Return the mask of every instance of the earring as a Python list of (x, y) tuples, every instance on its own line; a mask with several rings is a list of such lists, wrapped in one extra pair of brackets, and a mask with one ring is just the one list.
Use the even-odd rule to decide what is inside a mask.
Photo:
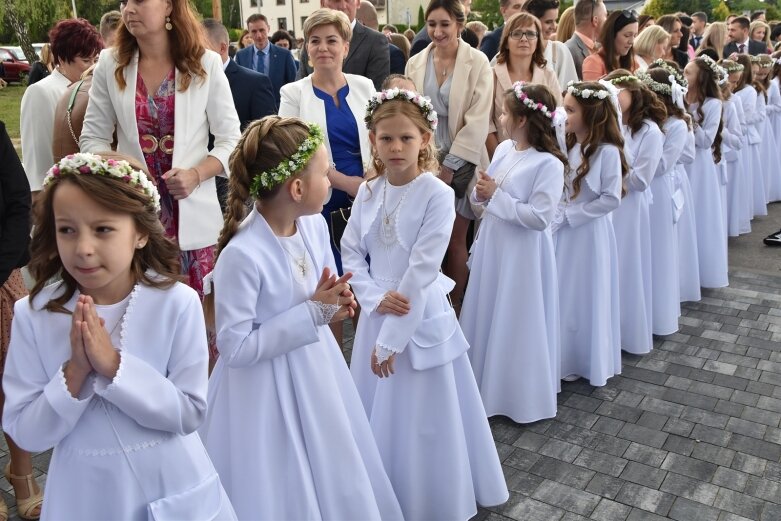
[(167, 31), (171, 31), (173, 27), (173, 26), (171, 23), (171, 21), (170, 16), (166, 16), (166, 19), (165, 28)]

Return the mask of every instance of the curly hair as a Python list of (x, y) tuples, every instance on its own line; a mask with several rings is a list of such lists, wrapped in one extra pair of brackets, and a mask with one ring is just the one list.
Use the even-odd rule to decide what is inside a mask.
[[(583, 120), (588, 126), (588, 133), (581, 147), (582, 162), (576, 171), (576, 175), (573, 181), (571, 198), (575, 198), (579, 195), (582, 183), (590, 168), (590, 160), (596, 153), (600, 145), (610, 144), (618, 147), (621, 163), (622, 189), (622, 198), (626, 193), (623, 181), (629, 173), (629, 166), (623, 153), (624, 139), (618, 124), (618, 115), (610, 97), (603, 99), (593, 96), (586, 99), (568, 94), (581, 107)], [(589, 89), (593, 91), (604, 91), (608, 90), (601, 84), (596, 82), (582, 82), (576, 85), (578, 89)], [(567, 146), (569, 151), (576, 143), (576, 136), (570, 132), (567, 136)]]
[(49, 32), (50, 49), (53, 56), (53, 64), (72, 62), (78, 57), (93, 59), (100, 53), (104, 46), (102, 37), (96, 28), (87, 20), (80, 18), (78, 19), (68, 19), (59, 21)]
[[(514, 89), (508, 89), (504, 96), (504, 103), (514, 121), (522, 117), (527, 119), (527, 137), (530, 145), (539, 152), (546, 152), (552, 154), (564, 164), (566, 176), (569, 170), (568, 158), (558, 146), (555, 130), (551, 124), (551, 120), (541, 112), (528, 107), (518, 99)], [(553, 94), (547, 86), (539, 84), (525, 84), (522, 91), (531, 99), (537, 103), (541, 103), (552, 113), (556, 108), (556, 101)]]
[[(41, 200), (35, 205), (33, 232), (31, 242), (31, 261), (27, 266), (36, 283), (30, 292), (30, 305), (52, 278), (60, 275), (65, 292), (45, 304), (44, 309), (54, 312), (71, 313), (63, 306), (71, 299), (78, 287), (76, 280), (64, 267), (57, 246), (57, 227), (55, 221), (53, 202), (59, 187), (68, 183), (79, 188), (96, 203), (112, 212), (132, 215), (137, 232), (148, 237), (145, 247), (135, 250), (130, 268), (134, 280), (150, 287), (166, 288), (181, 280), (179, 247), (166, 235), (159, 217), (149, 204), (149, 196), (121, 179), (100, 175), (62, 173), (44, 188)], [(114, 152), (104, 152), (97, 154), (106, 159), (127, 160), (135, 170), (146, 170), (133, 159)], [(154, 278), (147, 274), (148, 269), (156, 272), (162, 278)]]
[[(382, 103), (373, 111), (369, 129), (371, 133), (375, 132), (377, 123), (385, 119), (396, 116), (403, 116), (409, 119), (417, 127), (421, 134), (432, 133), (429, 122), (421, 110), (411, 102), (400, 99), (391, 99)], [(418, 155), (418, 171), (423, 172), (429, 171), (436, 172), (440, 169), (437, 157), (437, 152), (432, 134), (427, 145), (421, 149)], [(368, 182), (385, 174), (386, 167), (378, 155), (376, 148), (372, 145), (372, 153), (371, 168), (375, 174), (367, 179)]]
[[(701, 123), (704, 118), (704, 113), (702, 107), (705, 101), (709, 98), (713, 98), (721, 101), (722, 98), (716, 75), (704, 58), (697, 58), (689, 63), (697, 66), (697, 75), (695, 83), (690, 82), (688, 89), (689, 94), (693, 94), (696, 103), (698, 104), (696, 110), (697, 117), (694, 121), (695, 125)], [(713, 159), (717, 165), (721, 160), (722, 154), (721, 148), (723, 124), (723, 114), (719, 120), (719, 124), (715, 138), (711, 147)]]
[[(205, 81), (206, 72), (200, 60), (205, 52), (205, 38), (199, 22), (189, 0), (169, 0), (172, 9), (169, 16), (172, 29), (167, 31), (171, 57), (176, 68), (180, 73), (178, 91), (185, 92), (194, 78)], [(127, 86), (124, 76), (125, 69), (136, 55), (139, 49), (137, 41), (123, 22), (117, 30), (114, 53), (117, 63), (114, 76), (121, 91)], [(123, 16), (127, 16), (128, 11), (124, 10)]]
[[(633, 135), (642, 128), (644, 120), (648, 119), (654, 122), (662, 129), (667, 117), (667, 111), (664, 103), (643, 83), (636, 79), (634, 80), (625, 80), (615, 84), (631, 93), (631, 108), (628, 118), (628, 123)], [(630, 72), (619, 68), (605, 76), (604, 80), (612, 80), (624, 77), (632, 77)]]
[[(686, 122), (688, 128), (692, 129), (691, 119), (690, 115), (685, 110), (674, 103), (672, 99), (671, 95), (657, 92), (653, 92), (657, 97), (665, 106), (668, 117), (676, 117)], [(670, 77), (670, 73), (666, 70), (658, 65), (652, 65), (647, 71), (650, 77), (655, 81), (662, 84), (671, 86)]]
[(547, 65), (547, 61), (544, 57), (544, 49), (542, 43), (543, 39), (542, 34), (542, 27), (538, 18), (528, 13), (521, 12), (513, 15), (508, 19), (503, 30), (496, 59), (497, 63), (507, 63), (509, 60), (509, 46), (510, 34), (521, 27), (534, 26), (538, 34), (536, 41), (536, 45), (533, 52), (529, 72), (533, 74), (533, 69), (535, 65), (543, 69)]

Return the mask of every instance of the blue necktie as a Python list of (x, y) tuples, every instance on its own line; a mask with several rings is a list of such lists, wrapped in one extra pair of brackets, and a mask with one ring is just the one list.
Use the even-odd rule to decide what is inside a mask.
[(257, 50), (257, 71), (263, 74), (265, 74), (265, 66), (264, 59), (262, 51)]

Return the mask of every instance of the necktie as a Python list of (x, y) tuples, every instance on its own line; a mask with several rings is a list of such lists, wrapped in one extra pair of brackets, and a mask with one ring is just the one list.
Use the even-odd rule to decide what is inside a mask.
[(265, 74), (265, 66), (264, 59), (262, 51), (257, 51), (257, 71), (263, 74)]
[(745, 44), (742, 44), (742, 43), (738, 45), (738, 51), (741, 55), (742, 54), (745, 52)]

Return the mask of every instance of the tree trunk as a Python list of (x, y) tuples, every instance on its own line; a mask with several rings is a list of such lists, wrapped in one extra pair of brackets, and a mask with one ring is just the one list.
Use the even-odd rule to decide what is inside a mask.
[(7, 21), (19, 40), (21, 48), (30, 65), (39, 59), (32, 45), (25, 22), (19, 17), (13, 0), (5, 0), (5, 12)]
[(212, 0), (212, 17), (218, 21), (222, 22), (222, 13), (221, 0)]

